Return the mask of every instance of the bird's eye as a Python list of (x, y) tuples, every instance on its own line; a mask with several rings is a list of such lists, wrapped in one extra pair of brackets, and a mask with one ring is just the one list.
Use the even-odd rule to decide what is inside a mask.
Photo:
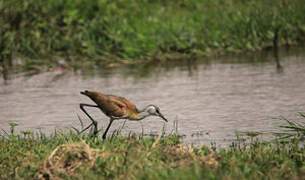
[(158, 109), (156, 109), (156, 112), (159, 114), (160, 113)]

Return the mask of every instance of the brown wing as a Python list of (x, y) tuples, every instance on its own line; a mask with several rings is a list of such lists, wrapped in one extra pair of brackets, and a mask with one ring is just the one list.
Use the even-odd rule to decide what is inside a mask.
[(136, 112), (138, 111), (135, 105), (130, 102), (126, 99), (125, 98), (111, 95), (105, 95), (101, 93), (92, 91), (85, 94), (86, 95), (92, 99), (107, 116), (118, 117), (127, 117), (130, 113), (130, 111)]
[(120, 102), (125, 104), (128, 109), (133, 111), (138, 112), (138, 111), (135, 105), (129, 101), (125, 98), (123, 97), (113, 96), (113, 97), (118, 99)]
[[(135, 105), (126, 99), (125, 98), (111, 95), (107, 95), (107, 96), (109, 99), (109, 104), (111, 104), (112, 108), (116, 110), (111, 112), (113, 112), (113, 116), (118, 117), (129, 116), (130, 112), (138, 112), (138, 111)], [(119, 115), (121, 116), (116, 116)]]

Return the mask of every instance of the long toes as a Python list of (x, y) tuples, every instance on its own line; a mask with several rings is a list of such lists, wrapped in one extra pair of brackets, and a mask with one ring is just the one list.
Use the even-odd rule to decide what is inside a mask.
[(78, 133), (76, 134), (80, 134), (80, 132), (77, 128), (73, 127), (70, 127)]

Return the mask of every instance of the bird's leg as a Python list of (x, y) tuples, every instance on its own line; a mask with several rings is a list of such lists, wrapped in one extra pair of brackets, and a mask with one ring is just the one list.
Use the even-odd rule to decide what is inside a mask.
[(97, 125), (97, 121), (94, 120), (87, 112), (84, 107), (84, 106), (93, 107), (97, 107), (98, 109), (98, 106), (96, 105), (85, 104), (81, 103), (80, 105), (80, 109), (89, 117), (92, 122), (89, 126), (82, 130), (79, 134), (80, 134), (85, 131), (90, 127), (93, 125), (94, 125), (94, 132), (93, 132), (95, 136), (98, 132)]
[(104, 133), (102, 137), (104, 139), (106, 139), (106, 135), (110, 127), (114, 120), (114, 119), (111, 118), (109, 124)]

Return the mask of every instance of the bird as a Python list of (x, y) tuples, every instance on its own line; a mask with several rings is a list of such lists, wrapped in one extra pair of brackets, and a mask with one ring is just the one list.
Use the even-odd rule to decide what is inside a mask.
[(90, 91), (86, 90), (79, 93), (86, 96), (90, 98), (95, 104), (95, 105), (80, 103), (80, 108), (89, 118), (93, 122), (89, 126), (83, 129), (80, 133), (86, 131), (89, 127), (94, 126), (93, 134), (96, 135), (98, 132), (97, 125), (97, 121), (92, 118), (85, 109), (84, 107), (94, 107), (100, 109), (104, 114), (110, 118), (110, 121), (102, 137), (104, 139), (106, 139), (106, 135), (110, 127), (114, 120), (125, 119), (135, 121), (139, 121), (149, 116), (157, 116), (161, 118), (166, 122), (168, 121), (162, 114), (159, 107), (151, 104), (146, 106), (144, 109), (140, 110), (130, 101), (123, 97), (112, 95), (107, 95), (97, 91)]

